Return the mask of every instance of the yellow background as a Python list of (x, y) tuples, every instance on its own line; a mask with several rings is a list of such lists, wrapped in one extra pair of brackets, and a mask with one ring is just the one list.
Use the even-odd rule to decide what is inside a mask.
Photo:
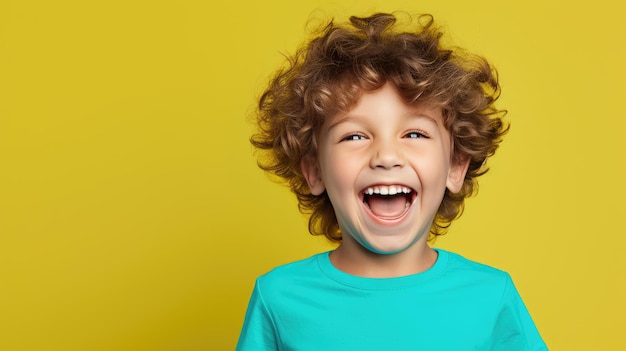
[(280, 52), (291, 52), (306, 35), (305, 24), (309, 18), (345, 17), (399, 9), (434, 14), (452, 42), (489, 58), (500, 71), (503, 93), (500, 106), (507, 108), (512, 128), (481, 184), (479, 196), (468, 201), (465, 215), (437, 245), (510, 272), (551, 350), (624, 350), (623, 320), (626, 310), (625, 138), (626, 31), (622, 9), (612, 1), (524, 1), (515, 6), (505, 1), (324, 0), (286, 1), (0, 1), (0, 350), (233, 350), (255, 277), (275, 266), (330, 248), (321, 238), (310, 237), (290, 193), (257, 170), (248, 139), (254, 126), (247, 119), (268, 76), (284, 61)]

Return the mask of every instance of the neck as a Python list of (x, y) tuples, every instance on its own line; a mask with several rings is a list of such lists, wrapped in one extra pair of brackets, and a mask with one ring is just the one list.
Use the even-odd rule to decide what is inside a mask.
[(429, 269), (436, 261), (437, 257), (437, 253), (427, 245), (425, 240), (420, 240), (411, 247), (401, 252), (392, 254), (379, 254), (368, 250), (357, 243), (351, 243), (344, 241), (335, 251), (331, 252), (330, 257), (331, 261), (336, 268), (346, 273), (358, 276), (374, 278), (386, 278), (403, 276), (415, 274), (423, 272)]

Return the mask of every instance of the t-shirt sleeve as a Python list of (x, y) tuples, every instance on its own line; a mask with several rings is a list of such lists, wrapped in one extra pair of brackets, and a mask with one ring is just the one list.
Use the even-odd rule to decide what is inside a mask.
[(507, 274), (507, 279), (499, 311), (493, 333), (491, 350), (498, 351), (543, 351), (548, 350), (537, 329), (510, 277)]
[(238, 351), (251, 351), (256, 350), (260, 351), (279, 350), (274, 323), (269, 312), (264, 303), (260, 290), (259, 284), (259, 279), (257, 279), (247, 310), (242, 329), (236, 349)]

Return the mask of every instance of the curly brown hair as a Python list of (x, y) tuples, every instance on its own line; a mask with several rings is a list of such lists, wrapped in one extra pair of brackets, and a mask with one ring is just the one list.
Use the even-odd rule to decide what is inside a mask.
[(315, 235), (324, 235), (332, 241), (339, 242), (342, 238), (333, 207), (326, 192), (318, 196), (312, 195), (301, 170), (301, 161), (316, 154), (316, 134), (323, 123), (325, 117), (348, 111), (358, 100), (362, 93), (375, 90), (391, 82), (408, 104), (426, 103), (441, 106), (445, 125), (453, 141), (453, 159), (457, 162), (470, 161), (461, 191), (457, 193), (446, 191), (431, 229), (431, 239), (446, 232), (451, 222), (462, 214), (465, 198), (472, 195), (478, 187), (476, 178), (487, 171), (485, 160), (494, 154), (509, 125), (502, 122), (506, 111), (497, 109), (494, 105), (500, 92), (496, 71), (484, 58), (469, 54), (458, 48), (445, 48), (441, 42), (442, 32), (435, 26), (432, 15), (421, 15), (416, 17), (411, 31), (398, 30), (394, 14), (378, 13), (366, 18), (351, 17), (348, 24), (337, 24), (332, 20), (293, 55), (288, 58), (288, 65), (277, 72), (260, 98), (256, 115), (259, 131), (251, 137), (251, 143), (258, 148), (258, 163), (261, 168), (283, 179), (298, 198), (300, 211), (309, 215), (309, 231)]

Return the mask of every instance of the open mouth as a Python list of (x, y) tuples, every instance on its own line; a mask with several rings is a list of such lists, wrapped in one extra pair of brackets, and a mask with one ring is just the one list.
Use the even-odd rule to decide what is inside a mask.
[(363, 202), (373, 215), (382, 219), (390, 220), (402, 217), (409, 209), (415, 197), (415, 191), (408, 187), (400, 185), (378, 185), (364, 189), (362, 198)]

